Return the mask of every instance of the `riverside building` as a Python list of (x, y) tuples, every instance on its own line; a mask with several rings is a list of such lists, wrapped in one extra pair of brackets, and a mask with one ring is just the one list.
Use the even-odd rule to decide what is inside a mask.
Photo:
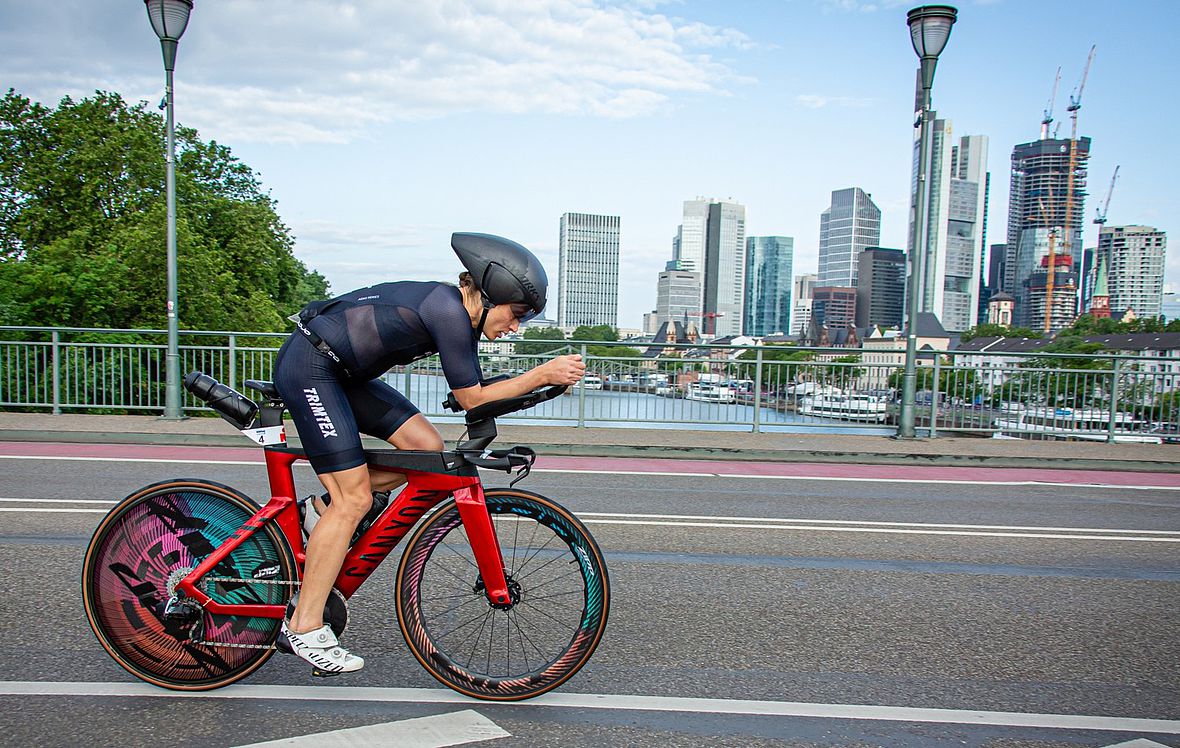
[[(1047, 262), (1041, 263), (1048, 254), (1052, 237), (1054, 254), (1070, 255), (1070, 273), (1082, 267), (1082, 231), (1084, 220), (1085, 177), (1091, 142), (1090, 138), (1082, 137), (1075, 140), (1050, 138), (1046, 135), (1036, 141), (1015, 145), (1011, 157), (1011, 174), (1003, 289), (1016, 298), (1017, 325), (1043, 329), (1043, 302), (1040, 316), (1030, 308), (1029, 292), (1032, 275), (1047, 272)], [(1056, 308), (1059, 302), (1055, 297), (1052, 305)]]
[(782, 236), (747, 237), (746, 246), (746, 297), (744, 335), (761, 337), (772, 333), (789, 333), (792, 302), (793, 238)]
[(575, 328), (582, 325), (608, 325), (618, 327), (618, 276), (620, 233), (620, 217), (580, 213), (565, 213), (560, 220), (557, 324), (562, 328)]
[[(948, 332), (961, 332), (975, 325), (979, 316), (981, 273), (986, 241), (986, 215), (989, 181), (987, 170), (988, 138), (982, 135), (964, 136), (954, 141), (950, 119), (936, 119), (933, 124), (927, 179), (928, 200), (925, 206), (925, 248), (918, 253), (924, 271), (919, 276), (924, 281), (919, 290), (919, 311), (934, 313)], [(915, 139), (911, 191), (917, 188), (918, 143)], [(909, 225), (910, 246), (915, 246), (915, 226)]]
[(832, 191), (830, 207), (821, 213), (820, 238), (818, 257), (818, 274), (817, 285), (836, 287), (855, 287), (857, 279), (857, 263), (859, 254), (868, 247), (880, 245), (880, 233), (881, 211), (871, 200), (871, 196), (858, 187)]
[(1167, 241), (1165, 232), (1153, 227), (1137, 225), (1104, 226), (1100, 230), (1097, 254), (1099, 264), (1105, 263), (1110, 311), (1116, 313), (1132, 310), (1137, 318), (1158, 317), (1162, 310), (1164, 272)]
[(710, 338), (741, 334), (745, 304), (745, 268), (746, 256), (745, 227), (746, 207), (732, 200), (722, 201), (704, 198), (684, 201), (682, 221), (674, 241), (674, 260), (680, 270), (701, 273), (701, 296), (699, 306), (703, 332), (708, 331)]

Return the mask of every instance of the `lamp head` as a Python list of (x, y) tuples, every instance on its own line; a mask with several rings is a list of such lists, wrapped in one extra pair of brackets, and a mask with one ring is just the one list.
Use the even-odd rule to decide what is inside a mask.
[(937, 59), (945, 47), (957, 16), (957, 8), (945, 5), (929, 5), (915, 8), (908, 12), (907, 20), (911, 33), (912, 44), (917, 55), (924, 59), (932, 58)]
[(161, 41), (178, 41), (185, 31), (193, 5), (193, 0), (144, 0), (153, 29)]

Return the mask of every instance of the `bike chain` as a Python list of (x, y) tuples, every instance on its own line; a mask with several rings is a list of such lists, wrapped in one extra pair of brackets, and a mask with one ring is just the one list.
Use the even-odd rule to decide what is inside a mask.
[[(204, 577), (207, 595), (210, 583), (225, 582), (238, 582), (250, 584), (261, 584), (266, 585), (300, 587), (300, 581), (279, 580), (266, 580), (226, 577)], [(215, 647), (248, 649), (277, 650), (277, 645), (248, 644), (224, 642), (216, 642), (204, 640), (196, 641), (190, 639), (189, 644)], [(198, 626), (199, 622), (195, 622), (190, 628), (190, 637), (193, 630)]]

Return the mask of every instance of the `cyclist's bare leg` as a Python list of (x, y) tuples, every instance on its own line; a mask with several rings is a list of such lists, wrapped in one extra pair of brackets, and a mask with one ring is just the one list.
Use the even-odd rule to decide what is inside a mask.
[(331, 505), (323, 509), (321, 516), (308, 540), (303, 582), (300, 589), (299, 601), (289, 623), (290, 629), (299, 634), (320, 628), (323, 624), (323, 611), (333, 583), (338, 575), (353, 532), (372, 505), (372, 492), (367, 466), (359, 466), (347, 470), (321, 474), (319, 478), (331, 496)]
[[(437, 429), (422, 414), (416, 414), (405, 422), (387, 441), (397, 449), (427, 451), (442, 451), (445, 445)], [(394, 491), (406, 482), (405, 476), (399, 473), (382, 470), (369, 469), (371, 491)], [(327, 507), (318, 496), (315, 500), (316, 511), (322, 516)]]
[[(298, 604), (290, 622), (291, 631), (303, 633), (323, 626), (323, 611), (333, 583), (338, 575), (353, 532), (372, 504), (372, 490), (392, 490), (406, 481), (403, 474), (378, 471), (370, 472), (364, 465), (347, 470), (321, 474), (320, 479), (332, 498), (328, 507), (317, 506), (322, 515), (307, 542), (307, 559)], [(416, 414), (405, 422), (388, 440), (395, 448), (409, 450), (442, 451), (444, 443), (436, 428), (422, 414)]]

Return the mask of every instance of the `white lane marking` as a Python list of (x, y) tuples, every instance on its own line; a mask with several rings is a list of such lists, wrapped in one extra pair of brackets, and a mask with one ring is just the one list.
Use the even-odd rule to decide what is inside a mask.
[(1105, 748), (1168, 748), (1168, 746), (1146, 739), (1137, 739), (1108, 746)]
[[(724, 517), (693, 515), (660, 515), (597, 513), (580, 513), (579, 517), (587, 524), (706, 528), (711, 529), (748, 529), (765, 530), (959, 536), (1141, 542), (1165, 542), (1180, 543), (1180, 531), (1091, 528), (967, 525), (837, 520)], [(17, 513), (108, 513), (107, 509), (20, 507), (0, 507), (0, 512)], [(70, 503), (74, 500), (0, 498), (0, 502), (43, 502)], [(77, 500), (77, 503), (114, 504), (106, 501)]]
[(90, 513), (107, 514), (109, 510), (99, 509), (79, 509), (57, 508), (0, 508), (0, 512), (11, 513), (19, 512), (32, 513)]
[[(1074, 483), (1031, 480), (1014, 481), (978, 479), (972, 480), (956, 480), (925, 478), (847, 477), (837, 476), (783, 475), (700, 473), (658, 472), (616, 470), (550, 469), (533, 469), (533, 473), (591, 474), (608, 475), (644, 475), (682, 477), (705, 477), (729, 479), (764, 479), (779, 480), (913, 484), (979, 485), (1025, 487), (1054, 487), (1100, 489), (1156, 490), (1178, 491), (1180, 486), (1132, 485), (1097, 483)], [(999, 470), (1029, 468), (986, 468)]]
[(9, 497), (7, 498), (0, 498), (0, 502), (19, 503), (58, 503), (81, 504), (98, 504), (111, 505), (117, 502), (114, 500), (94, 500), (72, 499), (50, 499), (28, 498), (19, 498)]
[[(926, 478), (845, 477), (837, 476), (732, 474), (702, 472), (683, 472), (628, 470), (610, 470), (535, 468), (532, 473), (653, 476), (658, 477), (694, 477), (728, 479), (819, 481), (828, 482), (863, 482), (878, 483), (1013, 486), (1073, 488), (1180, 491), (1180, 486), (1106, 484), (1102, 483), (1075, 483), (1047, 481), (961, 480)], [(226, 460), (57, 456), (23, 455), (0, 455), (0, 459), (26, 460), (120, 462), (260, 466), (264, 464), (262, 460)], [(308, 463), (301, 461), (294, 463), (296, 467), (311, 468)], [(1017, 468), (990, 468), (995, 469), (1021, 469)]]
[[(486, 708), (550, 707), (818, 718), (1028, 727), (1036, 728), (1180, 734), (1180, 720), (1060, 714), (1050, 714), (888, 706), (599, 694), (551, 693), (523, 702), (507, 702)], [(309, 700), (307, 701), (446, 703), (470, 705), (471, 699), (445, 689), (383, 688), (377, 687), (249, 685), (234, 685), (208, 692), (185, 692), (165, 690), (143, 683), (64, 682), (0, 682), (0, 695), (23, 696), (136, 697)]]
[(614, 513), (579, 512), (578, 517), (629, 518), (643, 519), (708, 520), (734, 522), (755, 522), (800, 523), (843, 525), (962, 529), (1047, 531), (1062, 532), (1157, 534), (1180, 536), (1180, 531), (1062, 527), (1016, 526), (1003, 526), (875, 521), (839, 520), (827, 520), (804, 518), (737, 517), (708, 515), (672, 515), (650, 514)]
[(0, 459), (64, 461), (126, 462), (148, 463), (201, 464), (218, 465), (241, 465), (260, 466), (264, 465), (264, 460), (245, 460), (179, 459), (145, 458), (97, 457), (73, 456), (10, 455), (0, 455)]
[(742, 524), (715, 522), (690, 522), (596, 519), (582, 519), (587, 524), (602, 524), (652, 526), (698, 527), (716, 529), (790, 530), (797, 531), (890, 534), (963, 536), (1019, 538), (1113, 541), (1180, 543), (1180, 537), (1148, 537), (1056, 534), (1048, 533), (992, 532), (957, 530), (934, 530), (870, 527), (843, 527), (807, 525), (769, 524)]
[(251, 744), (239, 748), (275, 748), (282, 746), (329, 748), (382, 748), (393, 745), (403, 748), (440, 748), (508, 737), (512, 735), (473, 709), (458, 712), (422, 717)]

